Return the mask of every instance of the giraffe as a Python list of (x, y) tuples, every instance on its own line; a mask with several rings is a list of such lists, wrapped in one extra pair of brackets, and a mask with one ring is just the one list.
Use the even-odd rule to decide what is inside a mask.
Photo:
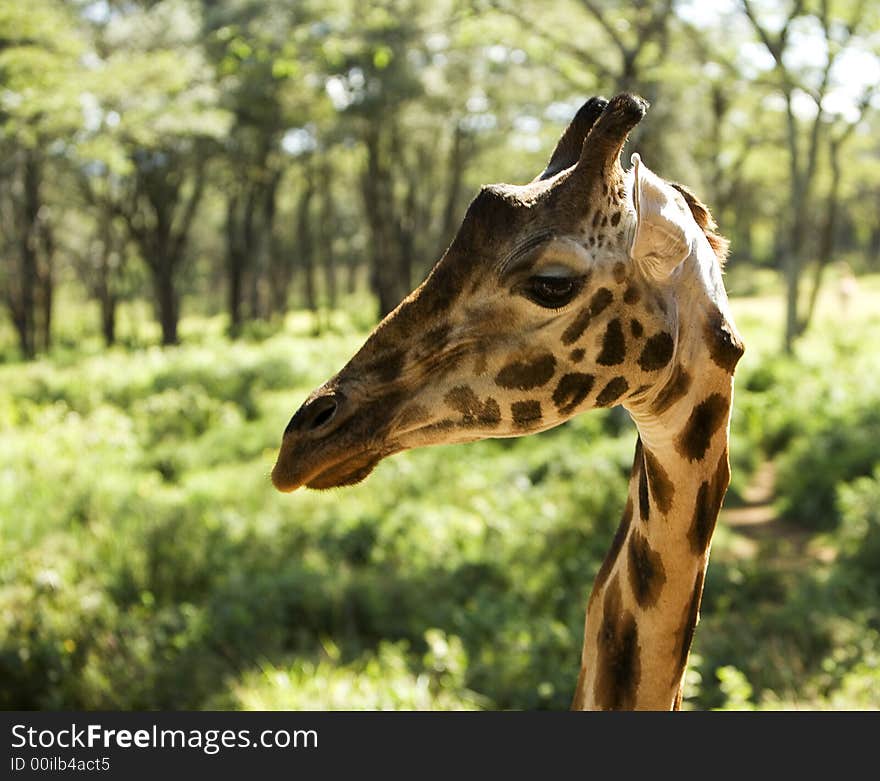
[(279, 491), (344, 486), (362, 481), (382, 458), (410, 448), (529, 434), (555, 426), (588, 409), (623, 405), (636, 424), (638, 435), (623, 517), (588, 598), (580, 671), (572, 704), (573, 709), (678, 709), (690, 647), (698, 617), (711, 538), (729, 478), (728, 441), (734, 370), (744, 348), (730, 314), (721, 274), (726, 245), (706, 207), (687, 189), (656, 176), (635, 153), (626, 172), (619, 160), (624, 143), (649, 106), (641, 97), (622, 93), (609, 101), (596, 97), (584, 103), (560, 138), (545, 170), (527, 185), (486, 185), (471, 203), (454, 240), (423, 283), (375, 328), (362, 347), (333, 378), (313, 392), (288, 423), (271, 477)]

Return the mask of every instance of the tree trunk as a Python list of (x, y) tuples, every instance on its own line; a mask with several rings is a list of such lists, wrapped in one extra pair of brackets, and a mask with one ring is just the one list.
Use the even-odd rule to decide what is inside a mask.
[(38, 281), (38, 255), (37, 224), (40, 207), (40, 167), (34, 152), (26, 151), (24, 155), (22, 172), (23, 182), (23, 219), (20, 229), (19, 241), (20, 281), (18, 308), (18, 315), (15, 320), (22, 357), (28, 361), (35, 357), (37, 348), (36, 333), (36, 304)]
[(104, 341), (106, 347), (112, 347), (116, 341), (116, 329), (117, 301), (116, 297), (108, 293), (100, 298), (102, 333)]
[(39, 225), (38, 225), (42, 249), (38, 271), (40, 309), (39, 340), (42, 350), (46, 352), (51, 348), (52, 338), (52, 316), (53, 312), (55, 279), (54, 260), (55, 249), (54, 236), (49, 220), (49, 216), (45, 211), (46, 207), (42, 207), (38, 213)]
[(304, 188), (297, 207), (297, 243), (304, 274), (304, 284), (306, 304), (310, 311), (317, 313), (318, 305), (315, 276), (314, 247), (310, 209), (315, 190), (313, 174), (307, 163), (304, 173)]
[(396, 234), (398, 226), (393, 197), (393, 184), (390, 171), (384, 158), (379, 128), (373, 125), (366, 134), (367, 156), (367, 169), (362, 179), (362, 191), (365, 211), (370, 232), (371, 245), (370, 249), (371, 255), (370, 284), (379, 301), (379, 316), (383, 317), (393, 310), (409, 291), (409, 280), (402, 279), (402, 263), (399, 254), (400, 247)]
[(337, 306), (337, 291), (336, 262), (334, 245), (335, 225), (336, 217), (332, 186), (332, 168), (329, 164), (325, 164), (322, 169), (321, 184), (321, 209), (319, 226), (321, 250), (323, 260), (327, 300), (328, 307), (332, 310)]
[(229, 334), (233, 339), (241, 333), (242, 319), (243, 276), (245, 265), (245, 257), (241, 244), (241, 229), (239, 225), (239, 198), (238, 193), (233, 193), (228, 196), (226, 215), (226, 247), (228, 299)]
[(838, 206), (840, 185), (842, 174), (840, 159), (841, 142), (834, 138), (829, 145), (829, 159), (831, 171), (831, 181), (827, 198), (826, 215), (820, 239), (819, 253), (807, 308), (804, 318), (799, 324), (799, 334), (803, 334), (808, 329), (813, 317), (825, 271), (834, 254), (838, 215)]
[(162, 346), (178, 345), (179, 300), (172, 269), (172, 264), (166, 259), (160, 266), (160, 271), (154, 277), (157, 314), (160, 323), (162, 334)]

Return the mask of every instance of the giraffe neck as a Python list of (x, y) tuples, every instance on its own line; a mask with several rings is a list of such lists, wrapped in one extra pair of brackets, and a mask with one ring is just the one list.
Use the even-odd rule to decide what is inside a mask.
[(706, 341), (679, 330), (679, 343), (699, 346), (676, 356), (666, 380), (649, 399), (634, 401), (628, 408), (639, 430), (639, 434), (624, 515), (607, 556), (596, 578), (587, 609), (581, 671), (573, 705), (577, 709), (675, 709), (680, 703), (680, 690), (700, 604), (711, 538), (723, 496), (729, 483), (728, 429), (732, 390), (732, 368), (741, 351), (736, 339), (726, 354), (719, 346), (730, 332), (720, 325), (723, 321), (718, 310), (702, 313), (692, 325), (709, 340), (711, 356), (706, 350)]

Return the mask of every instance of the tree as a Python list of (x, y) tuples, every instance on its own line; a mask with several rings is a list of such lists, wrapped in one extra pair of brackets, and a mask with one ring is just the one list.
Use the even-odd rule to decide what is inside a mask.
[[(786, 352), (792, 352), (795, 341), (804, 331), (810, 320), (800, 314), (800, 283), (806, 259), (812, 203), (820, 158), (820, 149), (827, 135), (828, 113), (826, 102), (834, 86), (835, 66), (844, 51), (855, 43), (865, 16), (866, 7), (863, 1), (852, 3), (844, 16), (835, 14), (830, 0), (820, 0), (814, 9), (803, 0), (795, 0), (786, 6), (776, 30), (771, 28), (752, 0), (741, 0), (742, 8), (758, 39), (772, 59), (772, 85), (784, 101), (786, 137), (789, 168), (788, 240), (785, 247), (784, 270), (786, 286), (786, 315), (783, 347)], [(791, 64), (790, 57), (795, 28), (804, 21), (809, 22), (816, 38), (816, 45), (823, 55), (817, 67), (798, 68)], [(803, 119), (797, 108), (797, 101), (805, 98), (814, 104), (814, 112), (811, 118)]]
[(229, 126), (229, 115), (218, 106), (218, 92), (198, 44), (200, 23), (193, 5), (182, 0), (166, 0), (144, 7), (122, 6), (98, 21), (91, 81), (96, 113), (115, 120), (104, 124), (95, 144), (80, 151), (83, 158), (89, 153), (111, 161), (122, 195), (114, 204), (150, 273), (155, 307), (165, 345), (177, 343), (183, 279), (189, 255), (188, 239), (207, 184), (207, 166)]
[(82, 47), (74, 20), (62, 4), (50, 0), (40, 0), (26, 8), (14, 3), (0, 5), (0, 78), (4, 87), (0, 101), (0, 290), (18, 336), (19, 348), (23, 357), (29, 359), (50, 346), (55, 281), (56, 225), (61, 207), (53, 201), (49, 184), (62, 163), (63, 144), (79, 125), (79, 109), (71, 76)]

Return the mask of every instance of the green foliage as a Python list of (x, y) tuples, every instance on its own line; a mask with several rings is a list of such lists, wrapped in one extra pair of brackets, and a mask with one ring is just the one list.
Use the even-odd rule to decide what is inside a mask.
[[(634, 440), (633, 427), (614, 411), (591, 413), (539, 436), (404, 453), (383, 463), (365, 484), (346, 490), (278, 496), (267, 479), (285, 421), (308, 390), (342, 365), (364, 336), (336, 316), (333, 332), (310, 338), (311, 319), (297, 315), (262, 341), (229, 342), (205, 321), (183, 324), (194, 340), (176, 349), (113, 350), (79, 360), (0, 367), (0, 423), (5, 431), (0, 470), (0, 706), (8, 708), (566, 708), (579, 656), (585, 598), (620, 517)], [(875, 707), (880, 633), (880, 472), (836, 485), (840, 527), (822, 543), (837, 554), (830, 563), (804, 570), (789, 567), (781, 543), (766, 544), (754, 558), (738, 558), (730, 530), (718, 529), (687, 688), (688, 708)], [(794, 398), (791, 383), (801, 383), (804, 409), (836, 383), (791, 365), (771, 370), (758, 351), (744, 370), (736, 399), (734, 471), (742, 485), (770, 440), (785, 458), (828, 429), (796, 408), (779, 414), (779, 433), (759, 426), (769, 396)], [(852, 348), (816, 340), (816, 363), (860, 362)], [(851, 383), (846, 409), (869, 410), (874, 397), (868, 383)], [(852, 439), (864, 418), (838, 415), (836, 427)]]

